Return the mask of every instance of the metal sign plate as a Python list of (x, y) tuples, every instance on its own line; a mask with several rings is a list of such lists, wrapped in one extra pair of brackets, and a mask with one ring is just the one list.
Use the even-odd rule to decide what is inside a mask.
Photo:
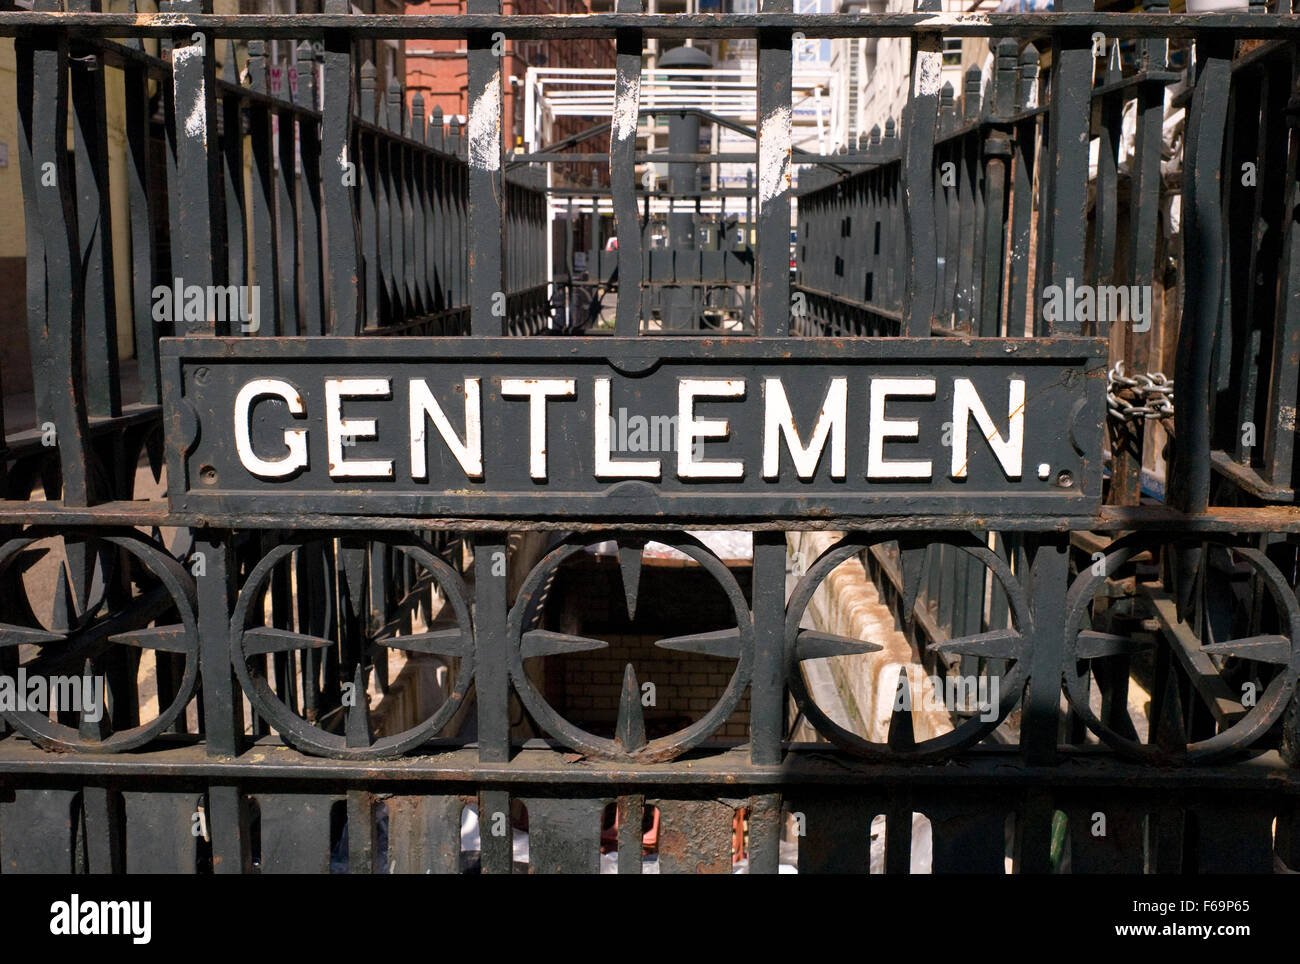
[(784, 339), (672, 337), (590, 338), (182, 338), (162, 340), (170, 499), (178, 511), (293, 517), (306, 513), (499, 518), (850, 518), (927, 513), (1070, 514), (1094, 511), (1100, 502), (1106, 344), (1098, 339)]

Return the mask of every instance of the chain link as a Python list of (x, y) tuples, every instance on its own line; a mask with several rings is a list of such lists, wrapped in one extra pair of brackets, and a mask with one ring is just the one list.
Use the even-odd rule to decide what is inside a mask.
[(1119, 421), (1135, 421), (1167, 419), (1174, 415), (1173, 399), (1174, 382), (1161, 372), (1137, 373), (1131, 376), (1124, 373), (1124, 364), (1121, 359), (1109, 372), (1106, 397), (1108, 410), (1111, 417)]

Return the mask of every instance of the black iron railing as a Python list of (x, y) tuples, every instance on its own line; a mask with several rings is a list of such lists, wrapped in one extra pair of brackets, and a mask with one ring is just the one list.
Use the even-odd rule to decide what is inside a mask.
[[(331, 0), (321, 16), (214, 16), (188, 0), (160, 14), (99, 14), (86, 7), (0, 14), (17, 51), (33, 390), (30, 424), (9, 424), (0, 456), (0, 674), (104, 680), (106, 708), (5, 709), (0, 741), (0, 870), (453, 872), (466, 866), (465, 806), (476, 807), (478, 867), (507, 872), (522, 861), (513, 841), (526, 834), (530, 870), (598, 870), (604, 829), (614, 832), (618, 870), (640, 872), (650, 824), (662, 871), (777, 871), (865, 870), (872, 858), (872, 818), (884, 814), (883, 868), (914, 868), (916, 814), (928, 820), (932, 870), (1034, 871), (1101, 870), (1208, 871), (1300, 868), (1296, 679), (1300, 657), (1290, 451), (1296, 401), (1292, 251), (1296, 178), (1292, 107), (1300, 20), (1292, 14), (1096, 14), (1069, 1), (1048, 15), (794, 15), (778, 1), (755, 15), (646, 16), (628, 2), (615, 15), (502, 17), (493, 0), (474, 0), (463, 17), (353, 17)], [(784, 363), (865, 365), (876, 351), (916, 368), (990, 370), (1017, 352), (1062, 363), (1081, 406), (1039, 434), (1085, 460), (1077, 477), (1052, 466), (1050, 500), (956, 489), (828, 502), (795, 492), (772, 511), (712, 510), (693, 493), (622, 486), (604, 514), (572, 510), (550, 489), (494, 491), (494, 509), (398, 511), (381, 496), (304, 490), (290, 511), (263, 489), (230, 490), (223, 469), (189, 459), (209, 415), (190, 400), (220, 397), (221, 365), (310, 362), (329, 379), (345, 364), (561, 365), (599, 356), (618, 372), (721, 363), (752, 374)], [(644, 39), (757, 38), (759, 55), (752, 333), (647, 348), (635, 123), (614, 124), (608, 162), (619, 240), (614, 336), (517, 340), (548, 325), (545, 187), (506, 165), (498, 42), (544, 35), (617, 44), (616, 117), (635, 117)], [(680, 731), (648, 733), (634, 670), (624, 675), (614, 736), (587, 732), (553, 706), (537, 665), (599, 647), (546, 611), (555, 574), (593, 542), (614, 541), (632, 619), (646, 541), (679, 549), (712, 584), (730, 623), (660, 644), (725, 667), (716, 701)], [(885, 742), (848, 730), (820, 705), (803, 663), (866, 653), (861, 643), (805, 625), (808, 603), (839, 564), (861, 561), (931, 674), (998, 682), (991, 714), (953, 711), (939, 735), (916, 733), (910, 709), (895, 709)], [(835, 173), (791, 193), (791, 44), (804, 37), (910, 37), (917, 82), (897, 125), (857, 153), (816, 159)], [(1177, 391), (1168, 459), (1146, 452), (1147, 467), (1167, 465), (1168, 501), (1141, 500), (1142, 433), (1114, 425), (1108, 498), (1101, 500), (1100, 359), (1106, 334), (1133, 372), (1170, 357)], [(469, 129), (432, 120), (355, 56), (360, 38), (465, 38)], [(124, 90), (137, 403), (122, 399), (115, 304), (106, 132), (108, 84)], [(1163, 287), (1161, 343), (1044, 310), (1047, 288), (1107, 282)], [(371, 716), (392, 682), (393, 651), (437, 664), (441, 702), (415, 719)], [(991, 88), (954, 95), (934, 81), (945, 35), (998, 40)], [(1178, 189), (1159, 183), (1165, 84), (1188, 83)], [(754, 532), (747, 579), (682, 529), (720, 526)], [(261, 41), (302, 42), (295, 96), (269, 93)], [(186, 310), (187, 290), (261, 289), (256, 330), (239, 311)], [(846, 534), (807, 569), (790, 567), (785, 531), (830, 528)], [(1170, 192), (1179, 196), (1180, 282), (1164, 282), (1160, 217)], [(739, 745), (711, 739), (746, 696), (749, 738)], [(1135, 67), (1099, 58), (1095, 37), (1138, 41)], [(1259, 423), (1263, 462), (1229, 444), (1239, 418)], [(1126, 103), (1137, 103), (1135, 147), (1121, 180), (1120, 124)], [(1194, 44), (1194, 72), (1172, 71), (1165, 46), (1172, 37)], [(170, 319), (155, 325), (155, 287), (175, 278)], [(166, 140), (160, 178), (148, 153), (154, 116)], [(510, 533), (559, 533), (530, 557)], [(793, 203), (801, 249), (796, 283), (788, 265)], [(822, 743), (789, 743), (797, 719), (812, 723)], [(1253, 138), (1258, 193), (1241, 194)], [(231, 40), (249, 40), (245, 86)], [(1088, 170), (1091, 137), (1102, 137), (1096, 176)], [(1265, 44), (1233, 60), (1243, 37)], [(521, 746), (522, 719), (541, 735)], [(1139, 684), (1150, 706), (1130, 709)]]

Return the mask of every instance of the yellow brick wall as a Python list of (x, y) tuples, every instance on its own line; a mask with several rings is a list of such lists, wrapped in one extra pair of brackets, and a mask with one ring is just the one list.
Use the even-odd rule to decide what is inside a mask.
[[(729, 682), (735, 664), (724, 660), (704, 660), (653, 646), (659, 637), (654, 635), (597, 634), (609, 643), (608, 649), (568, 656), (563, 661), (565, 705), (562, 709), (570, 719), (580, 719), (612, 725), (617, 716), (625, 666), (633, 662), (640, 684), (655, 683), (655, 706), (642, 710), (648, 723), (659, 718), (687, 717), (696, 721), (714, 706)], [(749, 695), (747, 691), (726, 723), (713, 734), (714, 739), (748, 741)]]

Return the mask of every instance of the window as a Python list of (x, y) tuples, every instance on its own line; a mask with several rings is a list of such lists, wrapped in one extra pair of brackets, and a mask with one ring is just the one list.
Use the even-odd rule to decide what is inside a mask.
[(944, 66), (960, 66), (961, 62), (961, 48), (962, 42), (960, 37), (948, 37), (943, 39), (943, 49), (942, 62)]

